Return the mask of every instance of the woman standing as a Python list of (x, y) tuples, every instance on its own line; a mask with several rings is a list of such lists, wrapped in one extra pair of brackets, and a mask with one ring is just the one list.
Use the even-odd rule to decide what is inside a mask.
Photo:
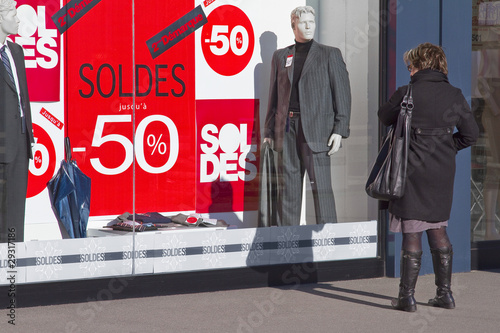
[[(394, 309), (412, 312), (416, 310), (416, 302), (414, 296), (415, 287), (421, 265), (422, 247), (422, 233), (426, 231), (431, 251), (437, 289), (436, 297), (428, 301), (430, 305), (451, 309), (456, 306), (450, 288), (451, 282), (453, 250), (446, 231), (451, 211), (455, 170), (455, 156), (458, 150), (468, 147), (475, 143), (478, 136), (478, 128), (468, 105), (460, 89), (453, 87), (448, 81), (448, 73), (446, 57), (441, 47), (425, 42), (406, 52), (403, 58), (410, 71), (414, 105), (412, 119), (407, 176), (405, 192), (403, 197), (389, 202), (390, 231), (403, 233), (401, 264), (401, 277), (398, 298), (391, 301)], [(400, 104), (407, 90), (407, 85), (399, 88), (379, 110), (378, 115), (382, 123), (388, 126), (395, 123), (400, 110)]]

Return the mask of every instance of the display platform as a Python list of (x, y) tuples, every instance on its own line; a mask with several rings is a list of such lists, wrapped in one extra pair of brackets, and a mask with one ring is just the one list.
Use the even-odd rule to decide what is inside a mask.
[[(309, 262), (319, 262), (366, 258), (375, 258), (377, 254), (377, 221), (282, 227), (234, 229), (217, 227), (156, 230), (122, 234), (118, 231), (90, 230), (89, 234), (94, 236), (82, 239), (70, 239), (4, 244), (0, 244), (0, 285), (34, 283), (136, 275), (175, 273)], [(115, 236), (109, 238), (110, 232)]]

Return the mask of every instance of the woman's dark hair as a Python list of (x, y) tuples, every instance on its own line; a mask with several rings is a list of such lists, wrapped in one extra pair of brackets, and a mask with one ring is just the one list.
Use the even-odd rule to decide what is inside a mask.
[(447, 62), (445, 54), (443, 50), (440, 46), (435, 45), (431, 43), (422, 43), (416, 47), (405, 52), (403, 57), (404, 61), (407, 66), (415, 68), (419, 70), (427, 69), (431, 69), (439, 71), (447, 75), (448, 73)]

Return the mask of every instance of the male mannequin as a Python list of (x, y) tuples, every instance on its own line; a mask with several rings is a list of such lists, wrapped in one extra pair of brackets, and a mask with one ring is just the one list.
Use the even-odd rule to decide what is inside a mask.
[(9, 241), (23, 242), (24, 238), (24, 216), (27, 186), (29, 160), (32, 156), (31, 147), (33, 140), (30, 106), (27, 85), (23, 50), (19, 45), (5, 40), (8, 35), (17, 34), (19, 25), (16, 8), (16, 2), (12, 0), (0, 0), (0, 46), (2, 63), (0, 63), (0, 244)]
[(307, 5), (293, 10), (291, 14), (291, 23), (295, 38), (296, 44), (276, 51), (273, 56), (272, 63), (269, 102), (265, 125), (264, 141), (274, 143), (274, 148), (278, 153), (278, 174), (280, 179), (278, 199), (278, 225), (299, 225), (304, 173), (308, 173), (313, 193), (317, 223), (337, 222), (334, 198), (331, 182), (330, 156), (340, 149), (341, 139), (349, 137), (349, 128), (351, 101), (348, 73), (339, 49), (319, 44), (313, 40), (315, 28), (315, 16), (314, 9)]

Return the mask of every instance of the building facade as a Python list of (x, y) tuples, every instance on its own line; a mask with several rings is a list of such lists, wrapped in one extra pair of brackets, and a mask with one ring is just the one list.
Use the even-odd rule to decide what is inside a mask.
[[(334, 1), (195, 0), (191, 1), (77, 1), (19, 0), (20, 31), (10, 39), (24, 47), (35, 135), (34, 158), (30, 163), (24, 242), (0, 244), (0, 285), (7, 288), (12, 271), (21, 294), (35, 294), (34, 303), (47, 304), (43, 292), (85, 281), (89, 289), (104, 290), (111, 279), (127, 279), (127, 285), (175, 281), (180, 291), (203, 277), (206, 287), (289, 284), (365, 277), (398, 276), (401, 235), (388, 232), (386, 210), (365, 194), (364, 183), (386, 129), (379, 124), (376, 112), (397, 87), (407, 83), (410, 77), (402, 58), (405, 51), (425, 41), (441, 45), (447, 53), (450, 83), (460, 88), (470, 102), (482, 133), (477, 145), (458, 154), (455, 190), (449, 232), (454, 248), (454, 271), (499, 267), (493, 254), (500, 244), (491, 233), (500, 224), (496, 214), (494, 90), (498, 58), (495, 54), (497, 2), (440, 0)], [(349, 75), (352, 101), (349, 138), (342, 138), (342, 148), (330, 158), (337, 223), (317, 224), (311, 185), (306, 174), (299, 226), (263, 226), (263, 182), (270, 176), (263, 171), (264, 153), (262, 146), (269, 96), (273, 52), (295, 43), (289, 15), (296, 6), (310, 5), (316, 9), (315, 41), (340, 49)], [(51, 183), (61, 178), (61, 163), (69, 150), (75, 165), (92, 181), (87, 200), (71, 218), (57, 210)], [(83, 226), (85, 237), (72, 238), (68, 219), (77, 228)], [(424, 257), (421, 275), (433, 272), (430, 257)], [(77, 298), (85, 294), (74, 291), (65, 295)], [(65, 138), (69, 138), (71, 148), (65, 148)], [(36, 288), (42, 282), (47, 290)]]

